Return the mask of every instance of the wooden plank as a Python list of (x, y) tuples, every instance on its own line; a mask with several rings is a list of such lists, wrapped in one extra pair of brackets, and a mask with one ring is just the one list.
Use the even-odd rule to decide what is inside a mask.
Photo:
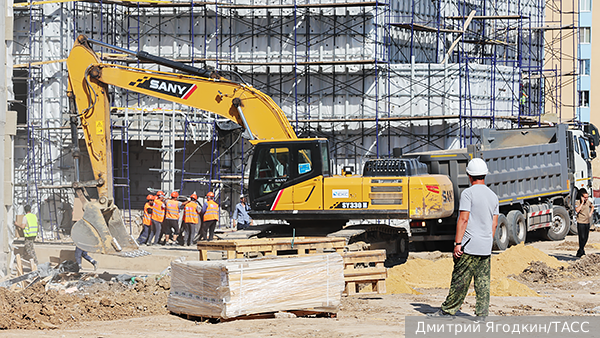
[(36, 271), (37, 269), (37, 265), (35, 263), (34, 259), (30, 259), (30, 263), (31, 271)]
[[(17, 277), (23, 275), (23, 270), (21, 258), (20, 254), (16, 254), (16, 263), (17, 273)], [(20, 282), (19, 285), (23, 288), (25, 287), (24, 282)]]
[[(377, 268), (367, 268), (363, 269), (349, 270), (344, 270), (344, 276), (347, 277), (371, 276), (379, 275), (384, 276), (383, 279), (387, 278), (387, 272), (385, 268), (381, 269)], [(373, 278), (376, 279), (378, 278)]]
[(356, 294), (356, 283), (354, 282), (350, 282), (346, 281), (346, 295), (352, 295)]
[(382, 258), (385, 260), (386, 255), (386, 251), (384, 250), (368, 250), (364, 251), (357, 251), (347, 252), (342, 255), (343, 256), (345, 260), (349, 258)]
[(345, 276), (344, 279), (347, 282), (356, 282), (360, 283), (361, 282), (365, 282), (365, 283), (370, 281), (385, 280), (387, 275), (388, 274), (375, 274), (377, 275), (359, 276)]
[(384, 280), (379, 280), (376, 284), (376, 288), (374, 288), (375, 291), (380, 294), (383, 294), (387, 292), (386, 289), (386, 281)]
[(307, 250), (311, 254), (321, 253), (325, 250), (334, 250), (342, 253), (345, 245), (345, 238), (295, 237), (297, 238), (288, 237), (286, 238), (272, 238), (250, 239), (238, 239), (227, 241), (220, 241), (212, 242), (204, 241), (196, 243), (198, 250), (211, 250), (232, 251), (237, 254), (228, 255), (228, 259), (243, 257), (240, 253), (258, 252), (266, 255), (277, 255), (279, 251), (285, 251), (296, 250), (298, 255), (306, 255)]

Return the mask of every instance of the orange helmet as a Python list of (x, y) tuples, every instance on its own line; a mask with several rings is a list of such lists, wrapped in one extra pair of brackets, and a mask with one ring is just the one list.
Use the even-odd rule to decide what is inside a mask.
[(156, 195), (159, 196), (165, 196), (165, 193), (162, 191), (158, 191)]
[(147, 196), (147, 200), (154, 200), (155, 198), (155, 196), (150, 194)]
[(174, 191), (171, 193), (171, 197), (173, 198), (177, 198), (179, 195), (180, 194), (176, 191)]
[(206, 196), (209, 197), (214, 198), (215, 195), (214, 194), (212, 191), (209, 191)]
[(193, 198), (191, 199), (197, 200), (198, 197), (197, 196), (194, 192), (191, 196), (190, 194), (190, 198)]

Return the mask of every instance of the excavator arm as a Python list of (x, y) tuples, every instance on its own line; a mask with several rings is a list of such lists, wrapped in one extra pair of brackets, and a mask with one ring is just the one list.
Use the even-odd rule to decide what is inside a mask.
[[(228, 80), (207, 71), (144, 53), (137, 53), (79, 36), (76, 41), (67, 60), (69, 79), (69, 96), (74, 107), (74, 112), (80, 119), (94, 175), (94, 181), (85, 183), (75, 182), (74, 188), (94, 186), (98, 189), (98, 201), (85, 201), (83, 218), (74, 225), (72, 231), (72, 238), (77, 245), (86, 251), (112, 254), (121, 254), (132, 251), (139, 251), (137, 244), (126, 231), (122, 217), (113, 200), (113, 185), (110, 122), (110, 104), (108, 98), (108, 86), (110, 85), (211, 112), (235, 122), (244, 127), (254, 141), (267, 140), (290, 140), (297, 139), (296, 135), (282, 110), (270, 97), (249, 85)], [(91, 47), (92, 43), (135, 55), (146, 61), (153, 62), (198, 75), (153, 71), (130, 67), (103, 63)]]

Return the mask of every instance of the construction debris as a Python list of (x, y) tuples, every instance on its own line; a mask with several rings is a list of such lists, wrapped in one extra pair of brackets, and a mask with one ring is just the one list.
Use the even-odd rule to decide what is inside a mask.
[[(48, 287), (48, 283), (43, 280), (20, 292), (11, 291), (5, 288), (0, 288), (0, 329), (54, 329), (65, 323), (73, 323), (82, 321), (111, 320), (152, 315), (167, 314), (166, 305), (167, 294), (170, 288), (170, 276), (153, 276), (137, 277), (134, 285), (123, 284), (115, 280), (107, 281), (101, 279), (92, 274), (81, 275), (70, 272), (58, 273), (69, 283), (74, 282), (77, 275), (81, 276), (76, 283), (75, 290), (68, 291), (70, 287), (66, 284), (59, 290)], [(54, 285), (62, 283), (55, 281)]]

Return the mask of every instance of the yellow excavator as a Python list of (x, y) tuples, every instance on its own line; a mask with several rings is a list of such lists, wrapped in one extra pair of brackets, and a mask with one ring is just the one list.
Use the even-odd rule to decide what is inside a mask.
[[(85, 204), (83, 218), (72, 227), (72, 239), (80, 248), (92, 252), (133, 256), (144, 254), (127, 232), (120, 211), (113, 202), (110, 122), (109, 85), (212, 112), (235, 122), (244, 128), (254, 147), (251, 164), (248, 190), (253, 219), (286, 220), (290, 225), (252, 227), (247, 231), (238, 231), (237, 235), (258, 236), (296, 235), (301, 236), (345, 236), (349, 244), (354, 242), (363, 244), (371, 249), (385, 248), (389, 256), (405, 256), (408, 252), (408, 236), (405, 229), (388, 225), (385, 220), (394, 219), (429, 220), (447, 217), (454, 213), (453, 184), (447, 176), (427, 174), (426, 166), (414, 159), (393, 158), (369, 160), (364, 165), (363, 175), (356, 175), (346, 167), (342, 175), (334, 175), (327, 140), (319, 138), (299, 139), (281, 109), (270, 97), (242, 81), (235, 81), (222, 77), (217, 73), (141, 52), (134, 52), (79, 35), (67, 61), (72, 115), (80, 121), (95, 178), (90, 182), (80, 182), (77, 174), (74, 185)], [(101, 62), (91, 45), (96, 45), (133, 55), (143, 62), (150, 62), (173, 68), (176, 72), (153, 71)], [(83, 187), (97, 187), (99, 199), (91, 201), (81, 191)], [(374, 224), (346, 226), (348, 220), (377, 220)]]

